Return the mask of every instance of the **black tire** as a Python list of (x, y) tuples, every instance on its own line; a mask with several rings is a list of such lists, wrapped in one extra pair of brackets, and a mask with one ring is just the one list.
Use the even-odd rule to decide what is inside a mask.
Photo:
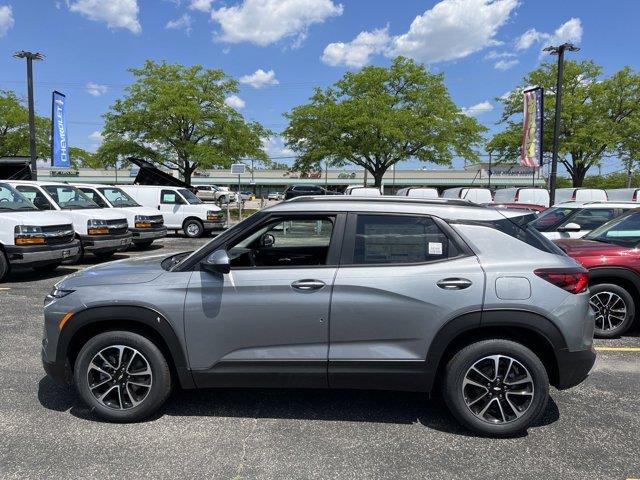
[(134, 242), (134, 245), (139, 248), (148, 248), (152, 245), (153, 241), (154, 240), (143, 240), (145, 241), (140, 241)]
[(0, 251), (0, 282), (4, 280), (8, 274), (10, 270), (10, 266), (3, 251), (1, 249)]
[[(596, 312), (594, 335), (597, 338), (614, 338), (622, 335), (632, 326), (635, 316), (635, 303), (633, 297), (625, 288), (615, 284), (608, 284), (602, 283), (590, 287), (590, 301), (592, 309)], [(608, 305), (605, 303), (609, 301)]]
[(33, 267), (33, 270), (39, 273), (49, 273), (53, 271), (58, 268), (61, 264), (63, 262), (54, 262), (56, 263), (52, 263), (44, 265)]
[(94, 252), (94, 255), (98, 258), (102, 260), (106, 260), (111, 258), (116, 252), (118, 250), (110, 250), (106, 251)]
[[(443, 386), (444, 399), (453, 416), (466, 428), (486, 436), (497, 437), (508, 437), (520, 434), (537, 421), (545, 410), (549, 395), (549, 381), (547, 371), (538, 356), (521, 344), (513, 341), (500, 339), (489, 339), (472, 344), (457, 352), (446, 365)], [(478, 388), (472, 384), (464, 387), (465, 378), (480, 382), (486, 381), (481, 377), (467, 377), (468, 374), (477, 375), (470, 370), (472, 366), (482, 367), (487, 361), (490, 368), (494, 361), (485, 357), (495, 356), (503, 356), (498, 360), (499, 372), (494, 382), (482, 385), (473, 396), (468, 389)], [(509, 383), (528, 378), (527, 382), (516, 386)], [(506, 372), (512, 382), (502, 382), (501, 377)], [(514, 367), (509, 367), (511, 371), (505, 369), (511, 359), (515, 360)], [(487, 405), (491, 404), (481, 419), (478, 415)], [(510, 405), (523, 408), (518, 415)], [(534, 392), (531, 396), (521, 393), (529, 391)], [(491, 379), (491, 372), (484, 377)], [(504, 421), (499, 420), (499, 413)], [(529, 375), (523, 376), (527, 370)], [(472, 404), (467, 407), (467, 401)], [(472, 412), (472, 406), (477, 412)], [(491, 418), (494, 411), (496, 416)], [(523, 366), (526, 370), (519, 369)]]
[(198, 238), (203, 236), (204, 232), (204, 228), (203, 224), (200, 220), (196, 219), (187, 219), (183, 224), (183, 231), (186, 236), (190, 238)]
[[(89, 339), (80, 351), (74, 366), (74, 381), (77, 389), (82, 399), (100, 418), (113, 422), (123, 423), (139, 421), (150, 416), (160, 408), (168, 397), (171, 391), (171, 374), (167, 360), (157, 346), (151, 341), (145, 337), (128, 331), (111, 331), (99, 334)], [(151, 372), (151, 385), (138, 405), (132, 406), (131, 402), (127, 405), (126, 400), (128, 393), (124, 395), (124, 408), (115, 408), (116, 404), (112, 407), (98, 400), (97, 396), (105, 390), (100, 390), (94, 395), (89, 383), (89, 365), (99, 352), (109, 351), (109, 347), (115, 345), (127, 347), (128, 351), (132, 348), (141, 354), (146, 361)], [(107, 384), (105, 388), (110, 388), (112, 384)], [(130, 386), (122, 388), (134, 388)], [(126, 358), (122, 363), (126, 363)], [(115, 393), (119, 391), (119, 386)]]

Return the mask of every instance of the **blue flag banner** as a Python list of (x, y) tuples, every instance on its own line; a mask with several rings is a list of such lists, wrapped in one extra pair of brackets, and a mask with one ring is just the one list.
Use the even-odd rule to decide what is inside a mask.
[(66, 119), (66, 98), (64, 94), (54, 91), (52, 97), (52, 141), (51, 164), (55, 167), (70, 167), (69, 146), (67, 134)]

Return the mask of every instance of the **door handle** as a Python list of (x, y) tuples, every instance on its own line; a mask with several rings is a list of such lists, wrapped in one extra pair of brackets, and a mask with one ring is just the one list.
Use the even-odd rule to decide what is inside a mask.
[(297, 290), (305, 291), (318, 290), (324, 287), (325, 283), (319, 280), (303, 279), (305, 280), (301, 280), (295, 281), (291, 284), (291, 287)]
[(471, 286), (473, 284), (470, 280), (463, 278), (446, 278), (437, 282), (437, 286), (442, 289), (449, 290), (460, 290), (465, 289)]

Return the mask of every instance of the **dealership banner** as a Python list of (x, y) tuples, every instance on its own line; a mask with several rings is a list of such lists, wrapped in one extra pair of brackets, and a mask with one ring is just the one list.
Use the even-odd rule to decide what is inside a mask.
[(523, 131), (520, 162), (522, 166), (537, 168), (542, 164), (542, 142), (543, 120), (543, 89), (540, 87), (523, 91), (524, 99), (524, 108)]
[(70, 167), (69, 148), (66, 123), (66, 98), (64, 94), (54, 91), (52, 95), (52, 132), (51, 165), (55, 167), (61, 167), (66, 168)]

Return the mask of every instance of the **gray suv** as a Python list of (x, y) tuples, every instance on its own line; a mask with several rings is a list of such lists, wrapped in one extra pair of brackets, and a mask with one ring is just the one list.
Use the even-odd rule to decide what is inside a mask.
[(585, 380), (595, 360), (592, 339), (594, 324), (587, 291), (588, 273), (540, 234), (526, 226), (527, 217), (517, 212), (485, 208), (462, 200), (429, 200), (394, 197), (351, 198), (347, 197), (299, 198), (260, 211), (193, 252), (124, 260), (87, 268), (60, 281), (45, 301), (45, 330), (41, 357), (46, 371), (58, 381), (75, 384), (82, 398), (101, 418), (124, 423), (149, 416), (163, 404), (174, 384), (184, 388), (239, 387), (353, 388), (432, 392), (439, 386), (450, 411), (464, 426), (486, 435), (507, 436), (522, 432), (539, 418), (547, 403), (550, 384), (562, 390)]

